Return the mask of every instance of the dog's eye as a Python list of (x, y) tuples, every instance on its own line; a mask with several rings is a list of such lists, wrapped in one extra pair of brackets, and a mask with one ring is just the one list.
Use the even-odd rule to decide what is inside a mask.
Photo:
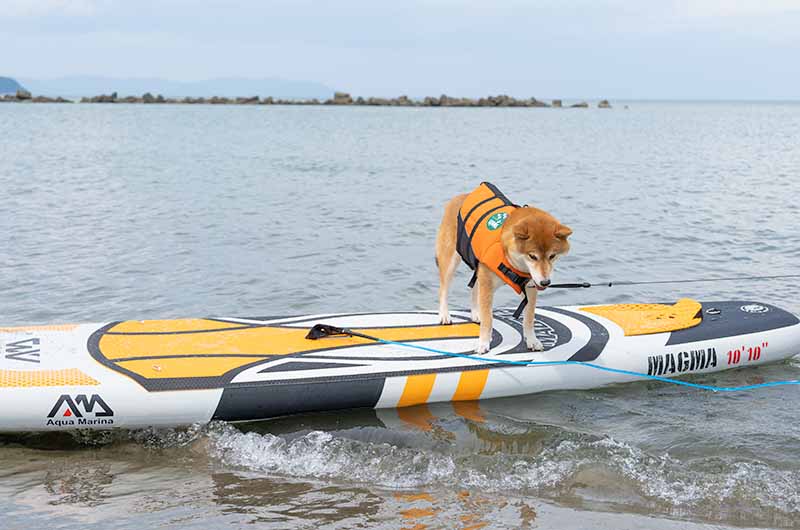
[(538, 257), (534, 254), (529, 254), (529, 257), (534, 261), (538, 261)]
[(556, 254), (552, 254), (549, 256), (549, 260), (551, 261), (555, 259), (556, 258)]

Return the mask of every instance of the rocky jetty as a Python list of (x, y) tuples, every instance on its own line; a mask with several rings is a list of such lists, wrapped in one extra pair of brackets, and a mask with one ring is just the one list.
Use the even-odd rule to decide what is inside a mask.
[[(335, 92), (332, 98), (322, 101), (315, 99), (278, 99), (271, 97), (248, 96), (235, 98), (214, 96), (206, 98), (198, 97), (173, 98), (147, 92), (139, 96), (128, 96), (120, 97), (117, 92), (81, 98), (80, 103), (123, 104), (166, 104), (217, 105), (319, 105), (342, 106), (380, 106), (403, 107), (490, 107), (563, 108), (562, 99), (555, 99), (548, 103), (535, 98), (519, 99), (504, 94), (477, 98), (455, 97), (443, 94), (438, 97), (430, 96), (420, 99), (413, 99), (405, 94), (395, 98), (361, 97), (354, 98), (349, 93)], [(0, 97), (0, 101), (65, 102), (71, 102), (63, 98), (47, 98), (43, 96), (32, 97), (28, 91), (19, 90), (16, 95), (8, 95)], [(572, 108), (589, 108), (588, 102), (580, 102), (568, 106)], [(612, 108), (607, 99), (598, 103), (598, 108)]]
[(333, 99), (328, 99), (330, 100), (325, 101), (325, 104), (336, 105), (348, 105), (353, 104), (353, 100), (350, 94), (342, 92), (335, 92)]
[[(412, 99), (405, 94), (395, 98), (359, 97), (354, 98), (351, 94), (343, 92), (335, 92), (332, 98), (322, 101), (315, 99), (278, 99), (271, 97), (261, 98), (257, 96), (232, 98), (215, 96), (208, 98), (166, 98), (160, 95), (144, 94), (140, 97), (132, 96), (119, 98), (116, 93), (80, 99), (82, 103), (133, 103), (152, 104), (156, 103), (179, 104), (263, 105), (319, 105), (342, 106), (382, 106), (405, 107), (527, 107), (538, 108), (551, 107), (562, 108), (562, 101), (557, 99), (550, 104), (532, 97), (528, 99), (519, 99), (506, 95), (489, 96), (476, 99), (472, 98), (456, 97), (443, 94), (438, 97), (429, 96), (421, 99)], [(588, 107), (587, 103), (583, 102), (572, 106), (584, 108)]]
[(61, 97), (54, 98), (43, 96), (33, 96), (28, 90), (20, 89), (14, 94), (7, 94), (1, 97), (0, 98), (0, 102), (14, 102), (37, 103), (73, 103), (71, 101)]
[(186, 104), (195, 105), (199, 104), (218, 105), (257, 105), (261, 104), (308, 105), (318, 105), (322, 104), (318, 99), (305, 100), (277, 100), (270, 97), (262, 99), (258, 96), (240, 97), (233, 98), (214, 96), (208, 98), (200, 97), (169, 98), (159, 94), (154, 95), (148, 92), (140, 96), (133, 96), (119, 97), (117, 93), (99, 95), (92, 97), (85, 97), (80, 100), (81, 103), (114, 103), (137, 104)]

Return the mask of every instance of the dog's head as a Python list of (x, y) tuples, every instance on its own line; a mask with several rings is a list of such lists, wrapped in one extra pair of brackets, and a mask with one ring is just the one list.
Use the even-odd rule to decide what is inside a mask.
[[(502, 240), (504, 248), (512, 263), (520, 269), (525, 270), (530, 274), (537, 288), (541, 291), (551, 283), (551, 276), (555, 262), (571, 248), (567, 238), (573, 233), (570, 228), (562, 224), (550, 214), (540, 209), (529, 207), (522, 207), (512, 211), (503, 226)], [(524, 263), (524, 267), (518, 266)]]

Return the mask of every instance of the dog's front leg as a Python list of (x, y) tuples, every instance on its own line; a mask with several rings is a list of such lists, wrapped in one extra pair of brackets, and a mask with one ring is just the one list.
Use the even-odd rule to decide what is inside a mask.
[(535, 310), (538, 292), (534, 285), (530, 287), (526, 287), (524, 295), (527, 295), (528, 301), (524, 311), (523, 324), (523, 330), (527, 346), (529, 350), (538, 351), (544, 351), (544, 346), (538, 339), (535, 334)]
[(480, 321), (480, 330), (478, 344), (476, 352), (480, 354), (490, 351), (493, 328), (492, 313), (492, 308), (494, 288), (494, 273), (483, 264), (479, 264), (477, 279), (478, 295), (478, 314)]

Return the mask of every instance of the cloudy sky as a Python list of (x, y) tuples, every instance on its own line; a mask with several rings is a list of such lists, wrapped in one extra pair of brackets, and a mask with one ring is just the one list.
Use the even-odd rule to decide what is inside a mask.
[(501, 92), (518, 96), (563, 97), (750, 99), (800, 99), (800, 0), (406, 0), (400, 3), (371, 0), (307, 1), (303, 0), (0, 0), (0, 75), (24, 78), (51, 78), (73, 75), (96, 75), (112, 77), (159, 77), (177, 80), (195, 80), (222, 77), (272, 77), (317, 81), (361, 95), (440, 94), (475, 96)]

